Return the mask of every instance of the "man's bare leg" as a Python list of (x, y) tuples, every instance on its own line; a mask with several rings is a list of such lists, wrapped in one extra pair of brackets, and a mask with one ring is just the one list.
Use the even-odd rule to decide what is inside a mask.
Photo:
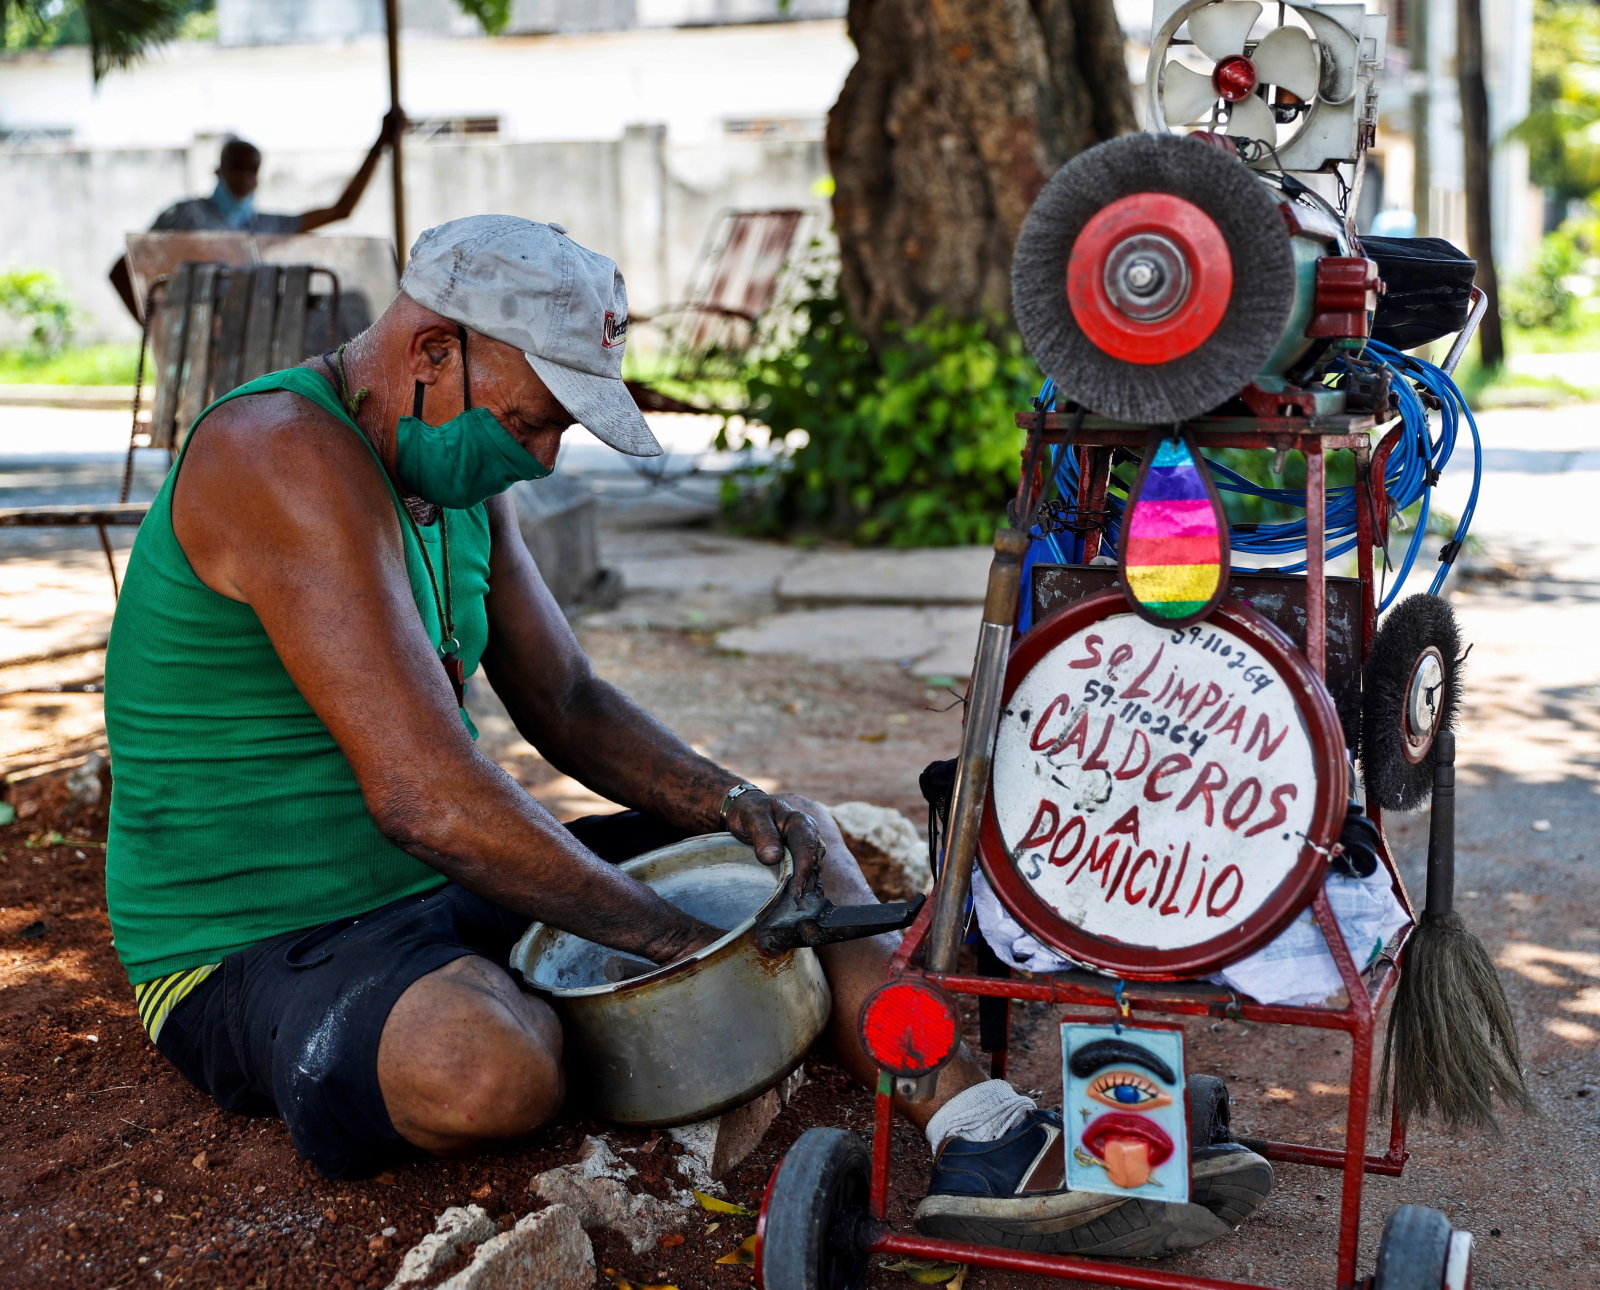
[[(885, 982), (888, 961), (901, 942), (899, 934), (888, 935), (823, 947), (818, 951), (833, 993), (833, 1010), (828, 1034), (833, 1056), (855, 1079), (871, 1090), (876, 1087), (878, 1067), (862, 1046), (857, 1029), (860, 1009), (867, 996)], [(824, 894), (837, 905), (878, 903), (826, 807), (796, 795), (780, 794), (780, 798), (794, 809), (807, 811), (816, 820), (827, 851), (821, 866)], [(896, 1108), (918, 1127), (924, 1130), (934, 1114), (957, 1094), (989, 1079), (965, 1047), (940, 1073), (934, 1096), (912, 1104), (896, 1098)]]
[(469, 954), (416, 980), (399, 998), (383, 1028), (378, 1055), (378, 1080), (394, 1128), (409, 1142), (434, 1154), (459, 1155), (486, 1143), (525, 1136), (555, 1118), (565, 1093), (560, 1023), (551, 1008), (535, 996), (524, 994), (506, 972), (480, 956)]

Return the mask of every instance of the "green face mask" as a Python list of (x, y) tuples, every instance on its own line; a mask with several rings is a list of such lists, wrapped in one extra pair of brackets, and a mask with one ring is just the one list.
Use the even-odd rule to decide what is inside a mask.
[(450, 509), (466, 509), (500, 493), (518, 481), (543, 479), (552, 472), (518, 443), (486, 409), (472, 407), (466, 375), (464, 336), (462, 340), (464, 412), (439, 426), (430, 426), (422, 420), (424, 384), (416, 383), (413, 416), (398, 419), (396, 470), (403, 488), (425, 500)]

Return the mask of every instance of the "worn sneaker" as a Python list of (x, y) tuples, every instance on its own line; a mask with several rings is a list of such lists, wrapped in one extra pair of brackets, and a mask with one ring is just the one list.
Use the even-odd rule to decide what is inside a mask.
[(928, 1193), (915, 1210), (916, 1227), (929, 1236), (1045, 1253), (1155, 1257), (1194, 1248), (1230, 1231), (1262, 1203), (1271, 1189), (1273, 1177), (1269, 1162), (1235, 1143), (1204, 1147), (1191, 1154), (1191, 1202), (1166, 1202), (1071, 1191), (1065, 1187), (1065, 1153), (1061, 1118), (1055, 1112), (1035, 1109), (1009, 1133), (991, 1143), (949, 1139), (937, 1155)]

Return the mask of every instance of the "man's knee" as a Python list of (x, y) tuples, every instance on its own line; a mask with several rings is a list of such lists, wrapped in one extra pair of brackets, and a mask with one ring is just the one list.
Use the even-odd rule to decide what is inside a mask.
[(547, 1003), (520, 992), (506, 974), (482, 959), (466, 959), (446, 966), (415, 983), (395, 1006), (385, 1026), (379, 1052), (380, 1085), (396, 1129), (415, 1144), (434, 1151), (459, 1150), (478, 1142), (523, 1136), (551, 1120), (561, 1107), (565, 1091), (560, 1024)]

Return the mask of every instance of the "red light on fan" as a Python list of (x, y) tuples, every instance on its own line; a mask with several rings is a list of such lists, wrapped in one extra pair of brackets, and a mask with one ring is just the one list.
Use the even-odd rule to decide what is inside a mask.
[(908, 979), (893, 981), (879, 988), (864, 1002), (860, 1016), (860, 1034), (866, 1050), (879, 1067), (905, 1079), (929, 1074), (943, 1067), (955, 1055), (960, 1043), (959, 1013), (947, 992), (925, 981)]
[(1240, 102), (1253, 92), (1258, 82), (1256, 69), (1250, 59), (1243, 55), (1231, 55), (1218, 62), (1213, 72), (1213, 86), (1219, 96), (1227, 102)]

